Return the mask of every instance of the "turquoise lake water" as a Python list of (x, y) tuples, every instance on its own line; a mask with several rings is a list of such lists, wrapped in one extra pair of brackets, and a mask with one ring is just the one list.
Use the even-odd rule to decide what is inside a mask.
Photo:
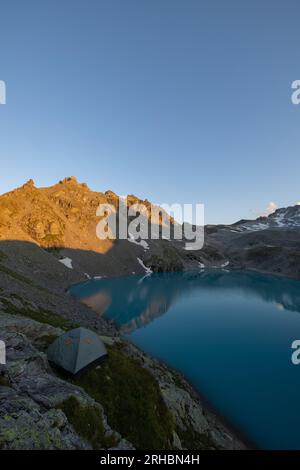
[(182, 372), (216, 410), (234, 427), (261, 449), (300, 449), (300, 367), (291, 363), (291, 343), (296, 339), (300, 339), (300, 282), (252, 273), (214, 271), (163, 274), (94, 280), (73, 287), (70, 292), (92, 307), (96, 315), (102, 315), (115, 321), (121, 327), (122, 333), (144, 350)]

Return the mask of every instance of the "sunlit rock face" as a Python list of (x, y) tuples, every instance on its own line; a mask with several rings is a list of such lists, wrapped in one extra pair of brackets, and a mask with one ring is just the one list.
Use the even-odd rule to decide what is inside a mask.
[[(86, 277), (104, 276), (119, 276), (152, 272), (183, 271), (194, 269), (220, 268), (233, 269), (253, 269), (263, 272), (269, 272), (296, 278), (300, 278), (300, 205), (278, 209), (267, 217), (259, 217), (254, 220), (242, 220), (230, 225), (206, 225), (204, 232), (204, 247), (198, 250), (185, 250), (186, 239), (178, 240), (172, 238), (177, 223), (165, 213), (159, 216), (156, 222), (159, 227), (160, 239), (135, 239), (130, 230), (131, 216), (126, 222), (128, 230), (127, 239), (99, 239), (96, 230), (101, 218), (96, 212), (100, 204), (109, 204), (117, 213), (117, 225), (123, 221), (123, 216), (119, 214), (120, 200), (128, 210), (134, 205), (142, 205), (141, 224), (144, 229), (149, 226), (153, 207), (149, 201), (130, 195), (123, 199), (110, 190), (103, 192), (92, 191), (86, 183), (81, 183), (72, 175), (49, 187), (37, 188), (32, 180), (15, 190), (0, 196), (0, 241), (13, 240), (30, 242), (49, 252), (58, 259), (71, 258), (74, 271)], [(168, 219), (171, 227), (171, 237), (166, 239), (162, 234)]]

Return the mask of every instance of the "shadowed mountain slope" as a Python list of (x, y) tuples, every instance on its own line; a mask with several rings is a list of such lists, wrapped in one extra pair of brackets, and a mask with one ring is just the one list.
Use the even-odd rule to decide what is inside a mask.
[[(70, 271), (65, 277), (70, 276), (70, 283), (97, 276), (118, 276), (132, 274), (147, 273), (150, 269), (154, 271), (179, 271), (193, 269), (203, 269), (209, 267), (227, 269), (252, 269), (300, 278), (300, 206), (279, 209), (267, 217), (260, 217), (255, 220), (243, 220), (231, 225), (205, 225), (205, 243), (203, 249), (195, 251), (186, 251), (185, 240), (167, 240), (162, 236), (157, 240), (134, 240), (129, 232), (128, 239), (99, 239), (96, 234), (96, 228), (101, 218), (96, 214), (99, 204), (110, 204), (117, 210), (119, 206), (119, 198), (113, 191), (99, 192), (91, 191), (85, 183), (78, 183), (75, 177), (68, 177), (51, 187), (36, 188), (32, 180), (15, 190), (0, 196), (0, 241), (27, 241), (36, 246), (36, 250), (31, 249), (27, 255), (29, 264), (46, 262), (63, 272)], [(131, 195), (127, 197), (126, 205), (142, 204), (149, 210), (151, 203)], [(164, 212), (157, 222), (160, 231), (166, 220), (171, 220), (171, 235), (175, 221)], [(24, 254), (16, 252), (10, 255), (17, 267)], [(145, 214), (144, 223), (149, 225), (149, 215)], [(3, 245), (4, 253), (7, 248)]]

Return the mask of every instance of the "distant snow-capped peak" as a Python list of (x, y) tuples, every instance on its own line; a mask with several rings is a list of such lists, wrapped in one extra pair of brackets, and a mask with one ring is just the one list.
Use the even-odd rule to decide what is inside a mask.
[(298, 205), (278, 209), (268, 216), (264, 217), (259, 217), (255, 220), (240, 221), (232, 225), (230, 229), (234, 232), (256, 231), (274, 228), (291, 228), (300, 227), (300, 205), (296, 204)]

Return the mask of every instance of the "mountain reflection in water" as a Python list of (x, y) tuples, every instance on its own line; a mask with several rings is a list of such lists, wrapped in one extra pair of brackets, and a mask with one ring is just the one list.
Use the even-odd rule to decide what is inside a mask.
[(92, 307), (96, 314), (112, 320), (120, 326), (122, 332), (146, 352), (164, 361), (184, 374), (221, 415), (259, 447), (266, 449), (300, 449), (300, 432), (299, 428), (300, 408), (299, 394), (300, 384), (300, 366), (295, 366), (291, 360), (291, 343), (300, 337), (300, 282), (292, 280), (250, 272), (228, 272), (217, 269), (203, 272), (191, 272), (95, 280), (73, 287), (70, 292)]
[(169, 273), (153, 274), (149, 276), (133, 276), (110, 279), (93, 280), (76, 286), (71, 289), (71, 293), (77, 297), (99, 315), (103, 315), (118, 324), (124, 333), (130, 333), (152, 321), (165, 313), (183, 296), (187, 296), (197, 290), (201, 295), (201, 291), (223, 292), (230, 296), (232, 292), (238, 293), (239, 291), (245, 296), (254, 296), (275, 305), (280, 310), (300, 311), (300, 295), (299, 282), (285, 278), (270, 276), (252, 272), (230, 272), (223, 270), (211, 270), (199, 272)]

